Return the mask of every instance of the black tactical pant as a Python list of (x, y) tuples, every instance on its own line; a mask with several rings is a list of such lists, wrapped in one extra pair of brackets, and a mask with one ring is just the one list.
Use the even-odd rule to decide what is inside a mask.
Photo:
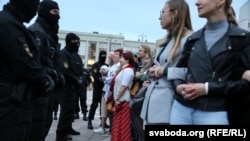
[[(102, 95), (103, 91), (102, 90), (103, 86), (101, 87), (94, 87), (93, 91), (93, 95), (92, 102), (89, 112), (89, 117), (88, 115), (89, 120), (93, 120), (95, 115), (96, 110), (98, 106), (98, 103), (101, 104)], [(101, 114), (101, 111), (100, 112)]]
[(47, 114), (46, 116), (45, 131), (45, 136), (44, 140), (48, 134), (53, 121), (53, 113), (56, 105), (57, 107), (59, 103), (59, 97), (61, 92), (61, 88), (58, 88), (58, 87), (52, 91), (54, 92), (49, 95)]
[(69, 134), (69, 133), (72, 129), (72, 121), (74, 120), (75, 106), (76, 93), (78, 88), (77, 88), (74, 86), (67, 84), (69, 85), (65, 85), (65, 86), (62, 90), (61, 95), (60, 112), (59, 120), (56, 133), (57, 133), (57, 136), (65, 136)]
[[(79, 113), (80, 112), (80, 108), (82, 113), (82, 114), (86, 114), (88, 112), (87, 101), (87, 88), (85, 87), (81, 87), (78, 92), (76, 98), (76, 104), (75, 113)], [(80, 103), (79, 102), (80, 99)], [(78, 105), (80, 104), (80, 106)]]
[(61, 98), (62, 88), (60, 88), (56, 91), (55, 98), (53, 109), (54, 114), (57, 114), (58, 112), (59, 106), (61, 102)]
[(34, 99), (32, 107), (33, 107), (32, 118), (31, 126), (30, 130), (29, 141), (44, 141), (45, 137), (45, 126), (47, 117), (49, 98), (50, 93), (48, 96), (44, 97), (37, 97)]
[(0, 82), (0, 133), (0, 141), (26, 141), (28, 138), (28, 131), (30, 126), (32, 114), (32, 106), (31, 101), (27, 100), (20, 102), (13, 100), (11, 97), (12, 86), (7, 84), (2, 83)]

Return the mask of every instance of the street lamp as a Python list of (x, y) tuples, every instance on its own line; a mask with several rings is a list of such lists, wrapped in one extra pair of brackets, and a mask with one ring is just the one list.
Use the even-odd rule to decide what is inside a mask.
[(144, 33), (138, 36), (138, 41), (141, 42), (145, 42), (143, 41), (147, 42), (147, 37), (148, 36), (144, 35)]

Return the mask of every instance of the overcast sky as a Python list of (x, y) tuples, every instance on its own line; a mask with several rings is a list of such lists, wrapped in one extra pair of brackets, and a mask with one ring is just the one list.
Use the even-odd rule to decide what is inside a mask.
[[(95, 31), (104, 34), (112, 34), (116, 35), (123, 34), (126, 40), (135, 40), (144, 38), (153, 43), (154, 41), (166, 35), (166, 31), (161, 28), (159, 18), (160, 11), (163, 7), (166, 0), (56, 0), (59, 5), (61, 13), (60, 26), (60, 30), (65, 30), (83, 32), (91, 32), (91, 33)], [(191, 17), (192, 23), (194, 30), (198, 30), (200, 28), (205, 24), (206, 20), (198, 17), (197, 9), (195, 5), (196, 0), (187, 0), (190, 7), (191, 13)], [(238, 17), (240, 7), (248, 0), (234, 0), (232, 5), (235, 9), (237, 17)], [(2, 10), (2, 7), (8, 0), (0, 0), (0, 6)], [(33, 19), (30, 23), (34, 23)]]

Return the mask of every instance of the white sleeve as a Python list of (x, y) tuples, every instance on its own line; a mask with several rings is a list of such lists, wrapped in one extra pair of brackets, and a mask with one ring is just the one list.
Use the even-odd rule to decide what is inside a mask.
[(168, 70), (167, 79), (169, 80), (180, 79), (185, 80), (187, 69), (188, 68), (181, 68), (173, 67), (169, 67)]
[(131, 68), (127, 69), (124, 69), (122, 73), (122, 84), (123, 86), (127, 86), (127, 88), (132, 81), (134, 77), (134, 73), (133, 69), (129, 69)]
[(209, 86), (209, 83), (207, 82), (205, 82), (205, 90), (206, 94), (208, 94), (209, 88), (208, 84)]

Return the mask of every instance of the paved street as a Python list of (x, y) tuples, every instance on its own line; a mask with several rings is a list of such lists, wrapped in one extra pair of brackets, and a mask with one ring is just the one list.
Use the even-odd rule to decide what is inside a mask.
[[(74, 141), (103, 141), (105, 138), (101, 136), (101, 134), (100, 133), (96, 133), (91, 130), (87, 129), (87, 121), (83, 121), (82, 118), (82, 116), (84, 115), (80, 114), (80, 119), (75, 120), (73, 123), (73, 128), (81, 133), (81, 135), (76, 136), (72, 136), (73, 140)], [(55, 141), (56, 133), (56, 131), (58, 120), (53, 120), (53, 123), (48, 136), (47, 135), (46, 141)], [(92, 123), (94, 128), (99, 128), (100, 122), (99, 106), (98, 109), (96, 111), (95, 118)], [(87, 99), (88, 109), (90, 108), (90, 105), (92, 101), (92, 91), (88, 91), (87, 95)]]

